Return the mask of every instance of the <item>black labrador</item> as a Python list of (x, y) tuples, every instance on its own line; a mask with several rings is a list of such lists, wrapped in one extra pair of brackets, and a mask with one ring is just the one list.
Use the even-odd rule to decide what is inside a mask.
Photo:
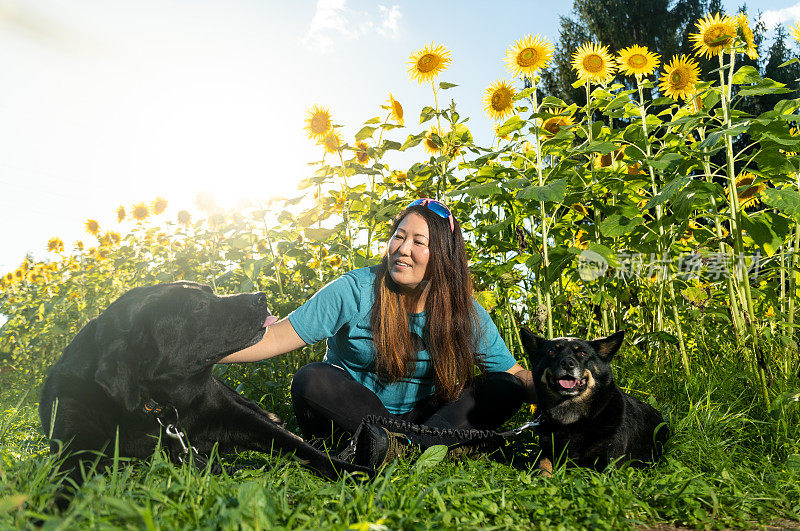
[[(118, 298), (99, 316), (83, 327), (50, 370), (45, 382), (39, 407), (43, 431), (51, 437), (51, 452), (57, 452), (61, 443), (66, 457), (61, 469), (72, 469), (72, 480), (80, 482), (79, 462), (113, 454), (118, 432), (119, 456), (144, 458), (153, 454), (160, 432), (162, 444), (174, 459), (186, 456), (182, 445), (190, 443), (200, 455), (207, 455), (218, 442), (220, 454), (248, 450), (294, 454), (310, 468), (326, 478), (337, 478), (343, 471), (367, 473), (371, 477), (375, 471), (336, 459), (316, 449), (282, 427), (280, 420), (237, 393), (211, 375), (212, 366), (226, 355), (255, 343), (263, 337), (266, 325), (276, 319), (269, 314), (265, 293), (216, 296), (208, 286), (185, 281), (132, 289)], [(164, 436), (163, 427), (171, 426), (175, 438)]]

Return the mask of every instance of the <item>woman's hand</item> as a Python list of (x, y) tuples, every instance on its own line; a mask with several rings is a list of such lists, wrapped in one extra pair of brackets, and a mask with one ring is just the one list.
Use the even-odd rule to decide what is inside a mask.
[(531, 371), (525, 369), (517, 363), (505, 372), (515, 375), (522, 383), (525, 388), (526, 394), (525, 400), (530, 403), (537, 403), (537, 397), (532, 375)]
[(272, 325), (268, 326), (263, 337), (258, 343), (239, 351), (233, 353), (222, 359), (219, 363), (251, 362), (264, 360), (302, 347), (307, 344), (301, 339), (288, 319), (285, 318)]

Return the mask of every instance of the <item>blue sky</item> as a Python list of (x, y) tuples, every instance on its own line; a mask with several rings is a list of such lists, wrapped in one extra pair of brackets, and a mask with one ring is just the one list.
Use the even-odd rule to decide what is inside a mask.
[[(296, 194), (296, 183), (310, 173), (305, 163), (319, 159), (319, 150), (302, 132), (306, 109), (313, 104), (327, 105), (349, 140), (365, 120), (380, 113), (389, 91), (406, 107), (407, 129), (396, 132), (395, 140), (420, 131), (415, 121), (422, 106), (432, 104), (430, 88), (409, 81), (406, 71), (409, 54), (434, 40), (452, 51), (452, 65), (441, 77), (460, 86), (441, 95), (454, 98), (479, 144), (491, 144), (491, 125), (481, 109), (483, 89), (506, 73), (502, 62), (506, 49), (525, 34), (539, 34), (555, 43), (558, 36), (558, 14), (568, 14), (572, 2), (534, 1), (388, 1), (384, 3), (353, 0), (286, 1), (254, 0), (0, 0), (0, 209), (0, 273), (14, 269), (29, 251), (38, 259), (46, 258), (46, 240), (57, 235), (67, 244), (85, 236), (83, 222), (92, 217), (106, 229), (115, 228), (115, 208), (164, 196), (170, 203), (169, 212), (191, 207), (198, 191), (212, 192), (223, 206), (234, 206), (239, 199)], [(800, 2), (764, 0), (747, 2), (751, 12), (765, 11), (769, 21), (791, 23), (800, 18)], [(724, 1), (727, 10), (734, 12), (740, 2)]]

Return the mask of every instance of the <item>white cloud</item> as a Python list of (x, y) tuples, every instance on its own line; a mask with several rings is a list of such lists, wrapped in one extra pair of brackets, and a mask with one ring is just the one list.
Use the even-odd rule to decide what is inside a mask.
[(777, 10), (770, 10), (763, 12), (762, 19), (768, 29), (772, 29), (779, 24), (791, 24), (800, 19), (800, 2), (799, 2), (789, 7)]
[(378, 8), (382, 19), (381, 24), (377, 30), (379, 34), (386, 36), (395, 37), (399, 34), (399, 21), (401, 17), (400, 9), (398, 5), (394, 5), (390, 8), (379, 4)]
[(306, 34), (302, 40), (303, 44), (310, 48), (323, 52), (328, 51), (338, 37), (350, 40), (357, 39), (367, 34), (376, 33), (382, 36), (392, 38), (396, 37), (399, 31), (400, 9), (398, 5), (387, 6), (378, 5), (376, 10), (358, 10), (352, 9), (346, 5), (348, 0), (318, 0), (315, 12)]

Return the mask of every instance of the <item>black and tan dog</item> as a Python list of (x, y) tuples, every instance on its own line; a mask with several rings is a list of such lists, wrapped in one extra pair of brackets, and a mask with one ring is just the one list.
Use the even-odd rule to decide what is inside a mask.
[(620, 331), (608, 337), (591, 341), (575, 338), (560, 338), (549, 340), (535, 335), (526, 329), (521, 329), (521, 338), (530, 362), (538, 398), (538, 410), (543, 417), (539, 430), (542, 453), (538, 467), (548, 473), (552, 472), (553, 463), (564, 455), (578, 465), (602, 470), (611, 463), (629, 462), (636, 467), (659, 459), (669, 432), (660, 413), (650, 406), (624, 393), (614, 381), (610, 361), (621, 345), (625, 331)]

